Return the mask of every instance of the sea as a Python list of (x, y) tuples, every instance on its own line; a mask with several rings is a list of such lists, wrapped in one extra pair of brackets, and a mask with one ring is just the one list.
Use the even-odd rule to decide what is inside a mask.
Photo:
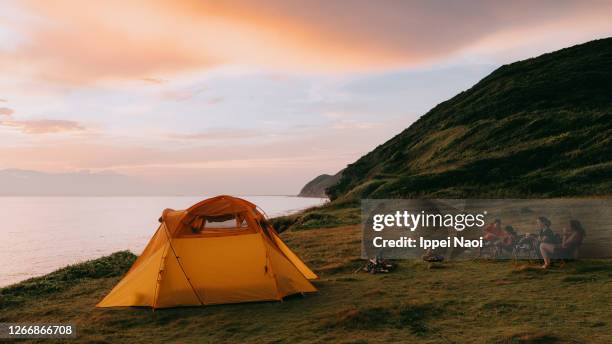
[[(158, 227), (158, 219), (164, 208), (184, 209), (207, 197), (183, 197), (0, 197), (0, 288), (29, 278), (44, 275), (62, 267), (107, 255), (120, 250), (130, 250), (136, 254), (140, 253)], [(238, 196), (257, 204), (270, 217), (290, 214), (312, 206), (323, 204), (328, 199), (318, 198), (306, 198), (290, 196)]]

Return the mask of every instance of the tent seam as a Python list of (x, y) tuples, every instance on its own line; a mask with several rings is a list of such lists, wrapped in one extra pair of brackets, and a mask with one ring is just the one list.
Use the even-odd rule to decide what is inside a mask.
[(272, 264), (272, 260), (270, 258), (269, 252), (269, 248), (264, 237), (263, 238), (263, 234), (260, 230), (260, 234), (262, 237), (262, 244), (264, 245), (266, 257), (266, 263), (269, 267), (269, 271), (271, 272), (274, 283), (276, 289), (276, 293), (279, 300), (281, 301), (283, 300), (283, 296), (282, 296), (278, 285), (278, 281)]
[[(162, 269), (162, 263), (165, 267), (165, 259), (166, 259), (169, 246), (169, 243), (164, 249), (164, 253), (163, 253), (159, 263), (158, 269), (158, 273), (156, 281), (156, 285), (155, 289), (153, 303), (152, 305), (153, 311), (156, 307), (157, 301), (159, 297), (159, 291), (161, 288), (161, 279), (164, 277), (161, 275)], [(159, 227), (164, 226), (165, 228), (165, 223)]]

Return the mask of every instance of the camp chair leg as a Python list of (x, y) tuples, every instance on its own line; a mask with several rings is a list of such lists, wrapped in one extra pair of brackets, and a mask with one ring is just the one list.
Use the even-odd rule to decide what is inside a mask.
[(518, 257), (519, 253), (517, 248), (515, 246), (512, 251), (513, 262), (514, 266), (517, 266), (518, 264)]

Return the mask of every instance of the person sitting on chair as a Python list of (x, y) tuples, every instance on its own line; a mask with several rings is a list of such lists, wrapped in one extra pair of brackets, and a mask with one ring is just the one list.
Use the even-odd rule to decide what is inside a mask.
[(493, 255), (496, 257), (504, 251), (502, 250), (512, 244), (513, 240), (512, 236), (508, 232), (502, 228), (502, 224), (500, 219), (495, 219), (494, 222), (490, 223), (483, 231), (484, 246), (479, 248), (478, 256), (480, 257), (486, 251), (483, 249), (494, 249)]
[(506, 233), (506, 237), (504, 238), (503, 243), (506, 246), (511, 246), (514, 242), (518, 241), (519, 237), (518, 233), (516, 231), (513, 226), (509, 225), (505, 226), (504, 231)]
[(544, 261), (543, 269), (549, 268), (551, 263), (551, 259), (554, 253), (556, 247), (560, 242), (558, 236), (554, 233), (550, 227), (551, 223), (549, 219), (543, 216), (538, 218), (537, 223), (539, 228), (538, 232), (538, 236), (540, 243), (540, 252)]
[(501, 226), (501, 220), (499, 219), (495, 219), (495, 221), (487, 226), (484, 230), (484, 240), (487, 241), (491, 242), (495, 242), (495, 243), (500, 240), (505, 236), (505, 234)]
[(563, 237), (561, 245), (555, 248), (555, 257), (563, 259), (576, 259), (578, 256), (578, 251), (583, 242), (584, 238), (586, 235), (585, 231), (580, 221), (576, 220), (572, 220), (568, 222), (568, 226), (564, 228)]

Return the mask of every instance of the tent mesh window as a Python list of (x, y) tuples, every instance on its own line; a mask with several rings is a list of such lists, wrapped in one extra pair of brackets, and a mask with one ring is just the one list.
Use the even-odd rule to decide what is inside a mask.
[(186, 228), (182, 231), (182, 235), (222, 234), (225, 233), (236, 233), (251, 230), (246, 218), (245, 214), (237, 213), (238, 214), (210, 215), (202, 215), (194, 217), (188, 222)]
[(203, 226), (203, 230), (210, 229), (229, 229), (227, 230), (236, 229), (244, 229), (249, 227), (244, 216), (240, 216), (239, 214), (225, 214), (227, 215), (213, 216), (202, 216)]

